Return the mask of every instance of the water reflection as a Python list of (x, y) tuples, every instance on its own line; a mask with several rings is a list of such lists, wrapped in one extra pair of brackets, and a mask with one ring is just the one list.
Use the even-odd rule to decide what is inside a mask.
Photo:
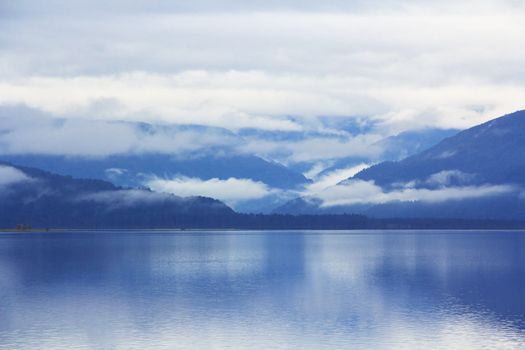
[(221, 349), (225, 348), (328, 349), (343, 348), (366, 349), (524, 349), (525, 340), (525, 235), (517, 232), (376, 232), (361, 233), (327, 232), (317, 234), (296, 232), (174, 233), (107, 233), (21, 234), (0, 234), (0, 348), (5, 349), (45, 349), (49, 348), (88, 349)]

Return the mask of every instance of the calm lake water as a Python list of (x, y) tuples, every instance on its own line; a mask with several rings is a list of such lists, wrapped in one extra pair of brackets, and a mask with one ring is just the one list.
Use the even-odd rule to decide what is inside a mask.
[(327, 349), (525, 349), (525, 232), (446, 231), (364, 232), (144, 232), (120, 232), (24, 234), (0, 234), (0, 349)]

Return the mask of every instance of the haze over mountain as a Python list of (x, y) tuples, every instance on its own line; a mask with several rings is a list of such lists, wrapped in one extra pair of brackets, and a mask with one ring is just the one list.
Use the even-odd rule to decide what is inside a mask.
[(97, 180), (75, 179), (70, 177), (53, 174), (39, 169), (14, 166), (8, 163), (0, 162), (0, 227), (14, 227), (18, 224), (29, 224), (40, 228), (49, 227), (102, 227), (106, 228), (111, 227), (178, 227), (188, 225), (197, 227), (225, 220), (234, 213), (228, 206), (214, 199), (200, 197), (182, 198), (174, 195), (143, 190), (119, 188), (108, 182)]
[(266, 161), (256, 156), (240, 155), (229, 156), (225, 155), (189, 155), (183, 158), (166, 154), (146, 154), (112, 155), (101, 158), (48, 155), (0, 155), (1, 158), (12, 163), (35, 167), (61, 174), (65, 174), (79, 178), (104, 179), (119, 186), (132, 187), (143, 187), (159, 179), (168, 181), (175, 178), (196, 178), (204, 181), (213, 179), (226, 180), (232, 178), (247, 179), (280, 189), (294, 189), (309, 182), (302, 174), (296, 173), (279, 164)]
[(436, 143), (440, 136), (450, 135), (456, 130), (429, 129), (415, 130), (384, 138), (377, 130), (374, 123), (356, 118), (317, 118), (312, 128), (298, 131), (269, 131), (247, 128), (234, 131), (223, 128), (200, 125), (156, 124), (83, 119), (59, 119), (25, 106), (0, 107), (0, 159), (17, 165), (33, 167), (78, 178), (107, 180), (118, 186), (131, 187), (145, 187), (182, 196), (206, 196), (220, 199), (241, 212), (268, 212), (296, 197), (311, 185), (320, 186), (333, 185), (368, 165), (384, 160), (396, 160), (421, 148)]
[(319, 175), (322, 176), (338, 170), (353, 167), (360, 164), (372, 164), (384, 161), (397, 161), (427, 149), (448, 137), (456, 134), (461, 130), (451, 129), (424, 128), (426, 129), (406, 131), (380, 140), (372, 144), (371, 147), (375, 147), (383, 151), (375, 157), (345, 157), (337, 160), (329, 167), (323, 170)]
[(384, 162), (363, 170), (352, 177), (330, 188), (290, 202), (276, 211), (283, 213), (361, 213), (379, 217), (428, 217), (497, 218), (516, 219), (525, 217), (525, 197), (523, 193), (525, 186), (525, 155), (522, 150), (525, 143), (525, 111), (519, 111), (490, 121), (461, 132), (422, 152), (397, 162)]
[(174, 195), (143, 190), (119, 188), (106, 181), (79, 179), (54, 174), (34, 168), (19, 167), (6, 163), (0, 163), (0, 229), (40, 230), (45, 229), (73, 228), (84, 229), (160, 229), (164, 228), (175, 229), (197, 228), (220, 229), (338, 229), (431, 228), (517, 228), (525, 226), (525, 222), (487, 221), (393, 219), (382, 220), (370, 219), (361, 215), (260, 215), (235, 213), (228, 207), (217, 200), (201, 197), (181, 198)]
[(516, 0), (486, 0), (462, 2), (447, 0), (391, 0), (380, 3), (361, 1), (246, 1), (74, 0), (21, 0), (0, 2), (1, 33), (0, 58), (0, 159), (82, 177), (94, 177), (127, 186), (139, 186), (183, 196), (200, 195), (217, 198), (239, 211), (267, 211), (294, 198), (315, 194), (376, 163), (387, 160), (395, 161), (431, 146), (440, 138), (486, 121), (495, 115), (521, 108), (525, 95), (523, 18), (525, 7)]
[(398, 183), (405, 183), (411, 181), (416, 181), (416, 187), (428, 187), (439, 184), (440, 178), (434, 177), (435, 183), (422, 181), (442, 171), (448, 171), (447, 176), (443, 176), (443, 180), (451, 184), (514, 184), (525, 185), (525, 153), (522, 149), (525, 145), (525, 111), (519, 111), (490, 121), (461, 132), (442, 141), (434, 147), (398, 162), (385, 162), (366, 169), (356, 175), (354, 179), (373, 180), (377, 185), (391, 187)]

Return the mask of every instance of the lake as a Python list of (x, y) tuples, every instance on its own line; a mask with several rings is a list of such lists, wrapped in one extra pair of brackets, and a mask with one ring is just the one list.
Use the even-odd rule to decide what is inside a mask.
[(159, 231), (107, 232), (20, 233), (0, 233), (0, 349), (335, 349), (525, 349), (525, 232), (499, 231), (295, 231), (243, 232)]

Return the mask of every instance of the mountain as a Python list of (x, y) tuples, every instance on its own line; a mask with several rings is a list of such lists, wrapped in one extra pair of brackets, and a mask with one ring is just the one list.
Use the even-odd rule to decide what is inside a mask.
[[(120, 154), (101, 157), (87, 156), (56, 155), (27, 153), (23, 154), (0, 154), (1, 160), (15, 164), (42, 169), (54, 173), (81, 178), (99, 179), (109, 181), (119, 186), (132, 187), (147, 186), (147, 180), (152, 177), (169, 178), (180, 176), (198, 178), (202, 180), (208, 180), (214, 178), (225, 180), (229, 178), (242, 178), (260, 182), (274, 188), (283, 189), (296, 189), (310, 182), (305, 176), (278, 163), (266, 160), (253, 155), (226, 155), (224, 151), (218, 150), (216, 155), (204, 154), (193, 154), (182, 156), (157, 153)], [(381, 159), (397, 159), (407, 154), (415, 153), (419, 148), (436, 143), (441, 139), (454, 133), (456, 130), (427, 129), (419, 131), (407, 132), (385, 139), (377, 143), (385, 152)], [(338, 161), (331, 167), (323, 171), (321, 175), (342, 168), (350, 167), (360, 163), (370, 163), (372, 159), (366, 158), (348, 157)], [(140, 124), (141, 130), (148, 131), (152, 127), (147, 124)], [(178, 132), (183, 127), (177, 126)], [(202, 129), (201, 132), (205, 133), (207, 129)], [(312, 167), (311, 163), (305, 167)], [(196, 125), (191, 130), (195, 131)]]
[(384, 160), (398, 161), (410, 156), (421, 152), (429, 148), (434, 146), (443, 140), (457, 134), (462, 130), (454, 129), (426, 128), (419, 130), (405, 131), (393, 136), (391, 136), (379, 141), (375, 144), (384, 150), (380, 157)]
[(371, 219), (361, 215), (272, 215), (238, 214), (222, 203), (213, 199), (201, 197), (182, 198), (173, 195), (153, 192), (147, 190), (123, 189), (105, 181), (80, 179), (53, 174), (39, 169), (15, 166), (8, 163), (0, 163), (0, 229), (12, 229), (16, 226), (26, 229), (30, 227), (55, 229), (59, 228), (120, 229), (198, 228), (245, 229), (388, 229), (399, 228), (410, 229), (433, 228), (521, 228), (525, 226), (525, 221), (506, 221), (431, 219)]
[(499, 219), (525, 219), (525, 151), (525, 111), (519, 111), (490, 121), (461, 132), (445, 139), (433, 147), (397, 162), (393, 161), (384, 162), (363, 170), (352, 177), (325, 191), (291, 201), (277, 209), (276, 212), (300, 214), (313, 213), (357, 213), (375, 217), (438, 218)]
[(0, 155), (2, 160), (16, 164), (43, 169), (55, 173), (81, 178), (101, 179), (112, 182), (117, 185), (130, 187), (145, 186), (149, 178), (158, 177), (165, 179), (173, 178), (178, 176), (193, 177), (205, 180), (216, 178), (220, 179), (237, 178), (243, 178), (261, 182), (276, 188), (294, 188), (309, 182), (302, 174), (296, 173), (279, 164), (267, 161), (255, 156), (241, 155), (221, 156), (203, 155), (190, 156), (182, 158), (166, 154), (150, 153), (136, 154), (111, 155), (103, 157), (60, 156), (56, 155), (34, 154)]
[[(244, 206), (255, 208), (268, 205), (278, 198), (265, 198), (270, 194), (275, 193), (274, 189), (287, 191), (296, 189), (310, 182), (303, 175), (289, 169), (268, 157), (258, 155), (248, 147), (249, 142), (244, 139), (239, 131), (232, 131), (224, 128), (200, 125), (160, 123), (154, 124), (112, 120), (90, 120), (82, 118), (58, 118), (25, 106), (0, 106), (0, 160), (23, 166), (34, 167), (63, 175), (68, 175), (78, 178), (89, 178), (109, 181), (119, 186), (132, 187), (153, 187), (150, 183), (155, 180), (187, 182), (203, 186), (187, 186), (186, 190), (175, 194), (217, 196), (217, 191), (227, 192), (225, 181), (245, 183), (255, 188), (255, 195), (245, 195), (240, 199), (222, 198), (239, 210)], [(247, 196), (251, 203), (244, 203)]]
[[(296, 173), (279, 164), (264, 160), (258, 157), (249, 155), (213, 156), (209, 155), (191, 156), (183, 158), (162, 154), (140, 154), (114, 155), (98, 158), (34, 154), (16, 155), (1, 155), (0, 159), (14, 164), (38, 168), (58, 174), (72, 176), (76, 178), (107, 180), (118, 186), (138, 188), (136, 187), (148, 188), (150, 181), (157, 179), (168, 180), (183, 177), (195, 178), (200, 182), (212, 179), (227, 180), (231, 178), (244, 179), (262, 183), (269, 188), (279, 189), (285, 191), (299, 188), (310, 182), (302, 174)], [(287, 201), (283, 196), (272, 192), (258, 198), (242, 201), (235, 203), (235, 209), (244, 212), (266, 212)], [(206, 195), (203, 193), (193, 193), (197, 195)]]
[(463, 131), (454, 136), (447, 138), (435, 146), (398, 162), (385, 162), (366, 169), (355, 175), (354, 179), (371, 180), (383, 187), (391, 187), (399, 183), (406, 183), (412, 181), (418, 181), (418, 187), (429, 187), (433, 184), (423, 181), (434, 175), (444, 171), (450, 172), (449, 181), (459, 184), (483, 184), (487, 183), (496, 184), (525, 184), (525, 125), (525, 111), (519, 111), (490, 121)]
[[(309, 119), (304, 127), (279, 130), (248, 128), (229, 130), (225, 128), (200, 125), (156, 124), (111, 120), (89, 120), (81, 118), (59, 118), (25, 106), (0, 106), (0, 160), (23, 166), (34, 167), (55, 173), (79, 178), (106, 180), (118, 186), (151, 188), (158, 191), (169, 191), (182, 196), (199, 195), (217, 198), (240, 212), (267, 213), (291, 199), (314, 181), (320, 181), (326, 174), (334, 184), (366, 165), (385, 160), (395, 160), (435, 141), (444, 131), (430, 129), (404, 133), (384, 140), (372, 146), (373, 152), (363, 145), (377, 139), (374, 135), (380, 126), (366, 117), (322, 117)], [(300, 118), (288, 117), (289, 122), (304, 123)], [(347, 154), (362, 154), (364, 157), (346, 157)], [(339, 152), (346, 148), (350, 152)]]
[(444, 139), (456, 134), (461, 130), (453, 129), (429, 128), (418, 130), (406, 131), (396, 135), (390, 136), (374, 143), (370, 146), (381, 150), (377, 157), (373, 158), (367, 157), (346, 157), (339, 159), (331, 166), (319, 173), (319, 176), (326, 175), (339, 169), (350, 168), (360, 164), (369, 164), (387, 161), (397, 161), (425, 150), (437, 144)]
[(8, 163), (0, 162), (0, 227), (13, 227), (18, 224), (28, 224), (39, 227), (117, 227), (122, 228), (131, 227), (135, 228), (146, 227), (178, 227), (188, 225), (196, 227), (203, 226), (210, 222), (225, 220), (234, 213), (229, 207), (217, 200), (201, 197), (183, 198), (168, 194), (157, 193), (146, 190), (124, 189), (102, 180), (80, 179), (50, 173), (39, 169), (15, 166)]

